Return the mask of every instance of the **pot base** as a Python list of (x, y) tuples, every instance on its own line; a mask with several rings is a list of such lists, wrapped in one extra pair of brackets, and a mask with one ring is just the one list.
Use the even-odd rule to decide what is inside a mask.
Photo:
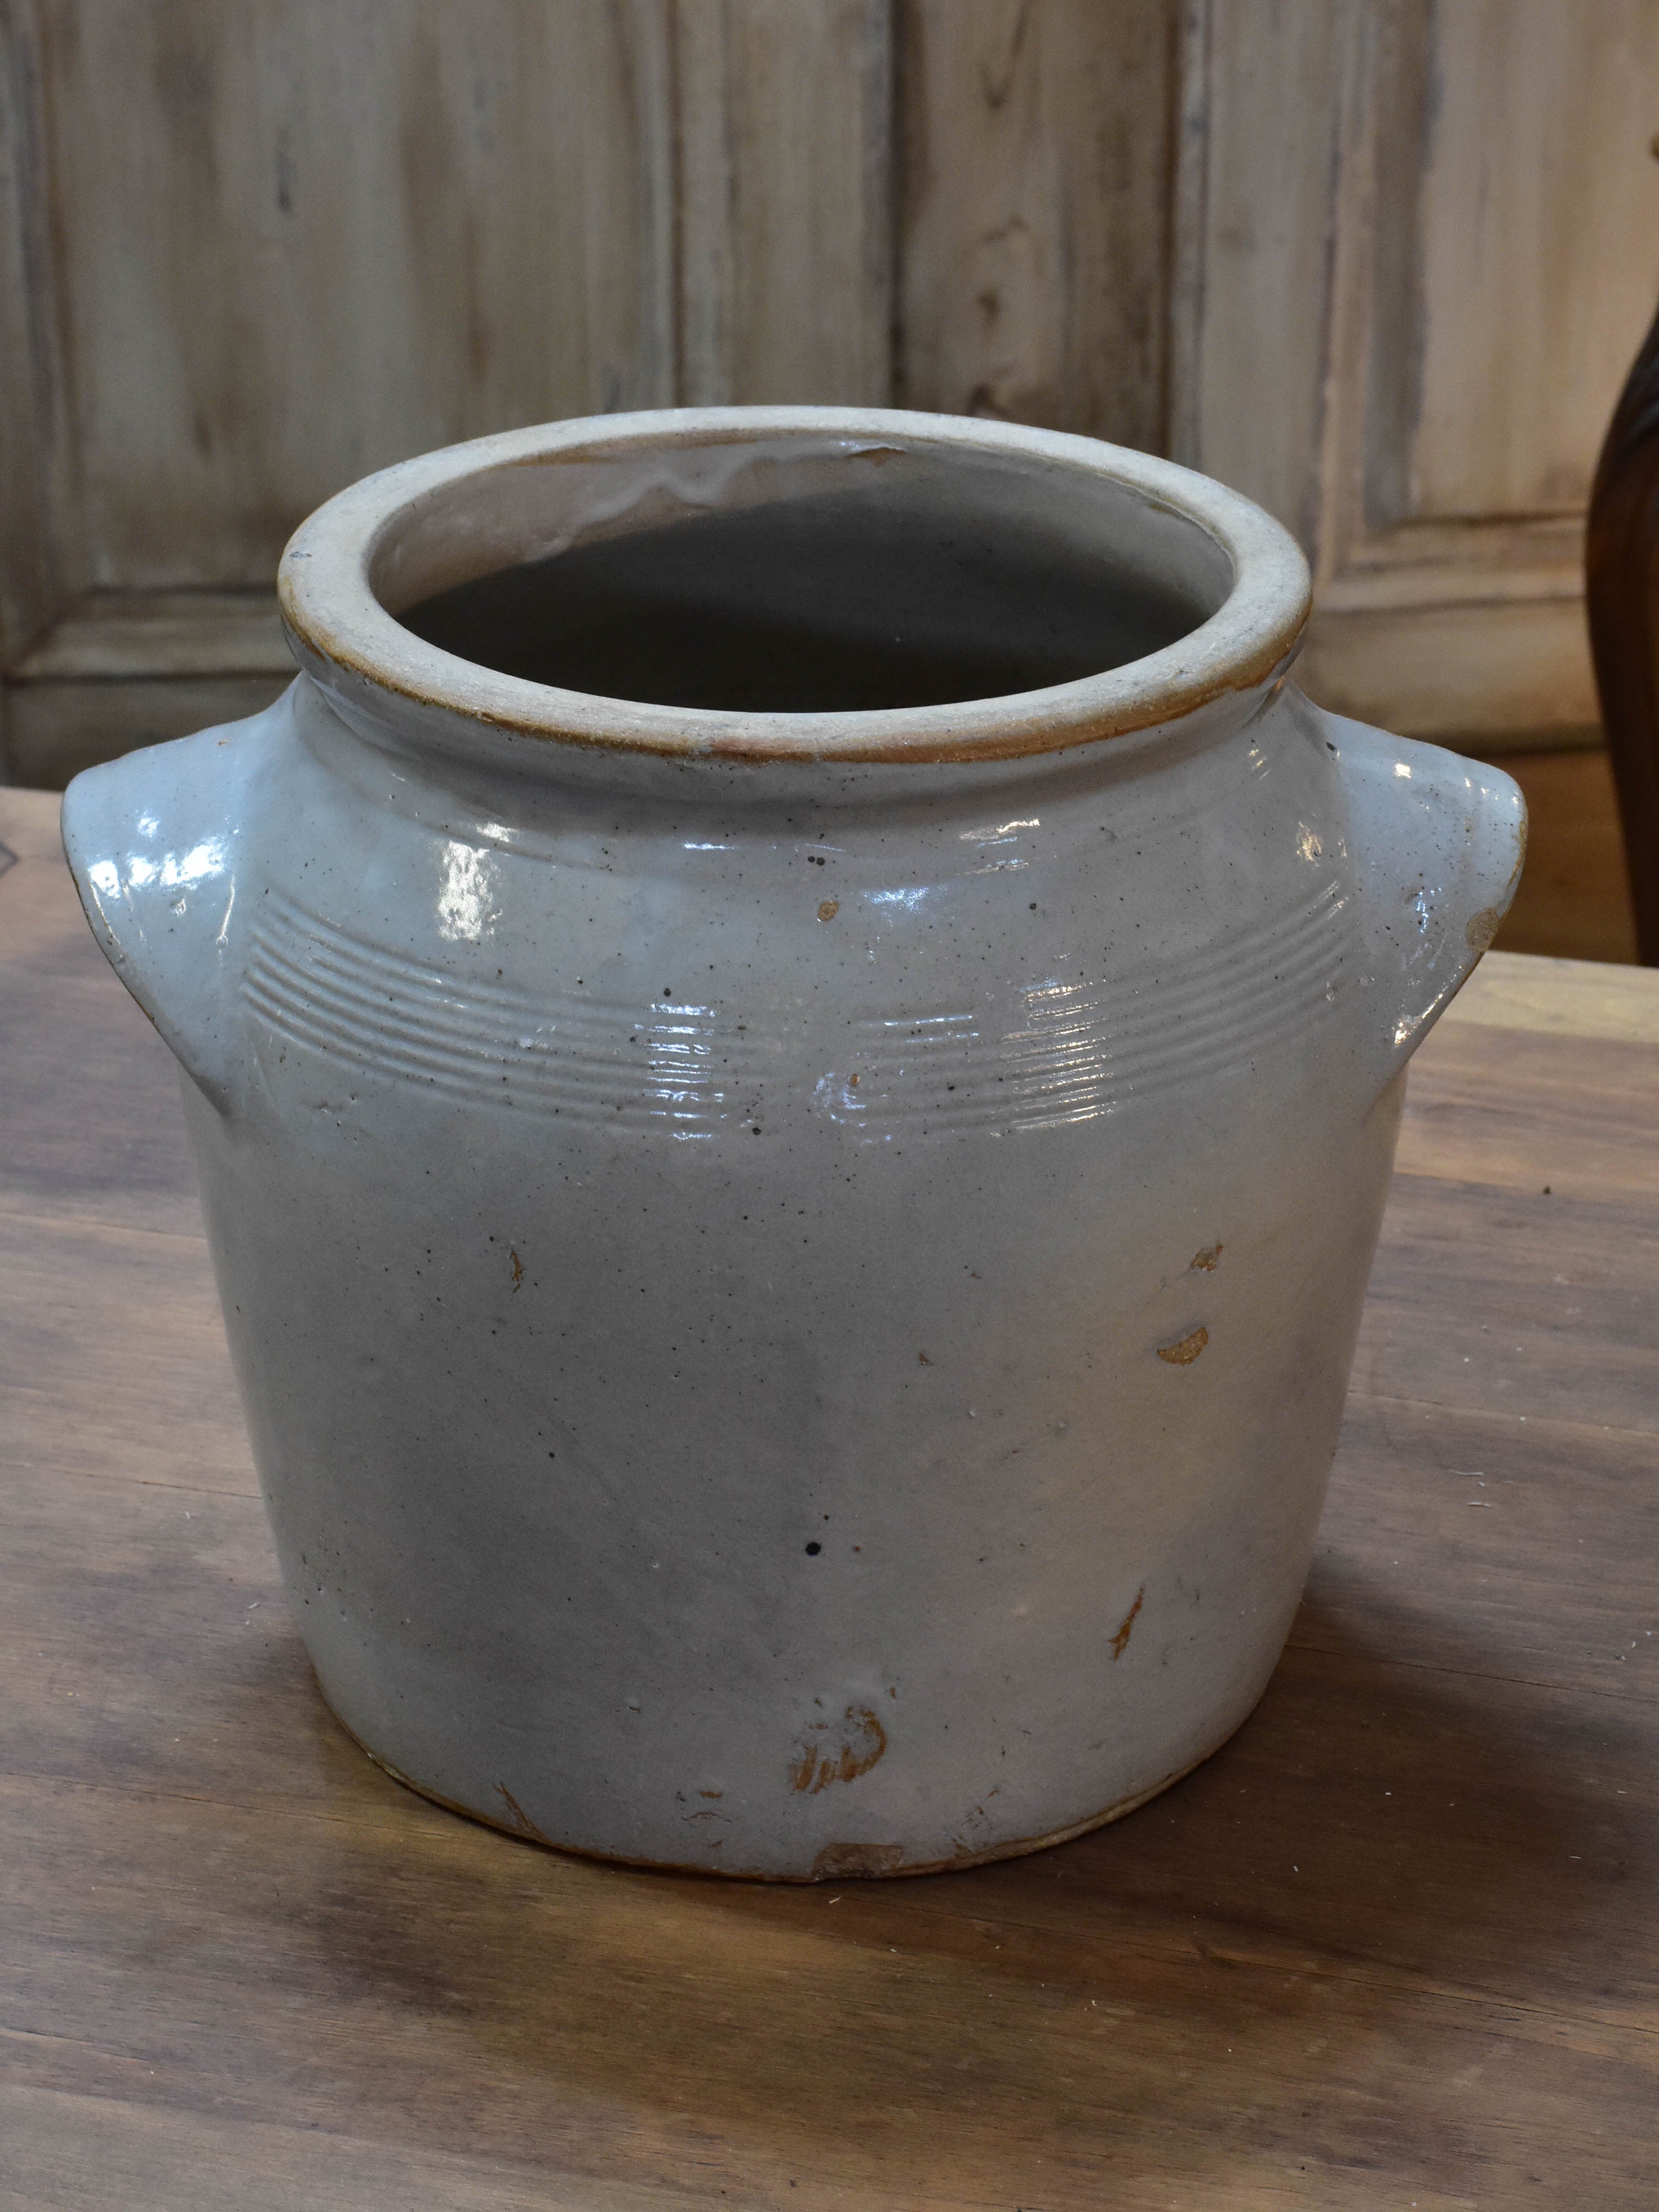
[(931, 1861), (886, 1863), (890, 1847), (829, 1846), (810, 1872), (796, 1874), (689, 1863), (609, 1852), (551, 1838), (521, 1815), (517, 1822), (497, 1818), (452, 1799), (398, 1769), (360, 1738), (323, 1698), (324, 1704), (343, 1731), (374, 1765), (404, 1788), (434, 1805), (517, 1840), (588, 1860), (666, 1874), (688, 1875), (722, 1881), (801, 1885), (860, 1879), (890, 1879), (961, 1871), (1055, 1847), (1127, 1816), (1192, 1773), (1225, 1745), (1249, 1717), (1260, 1698), (1204, 1751), (1148, 1788), (1080, 1820), (1034, 1837), (1018, 1839), (986, 1850)]

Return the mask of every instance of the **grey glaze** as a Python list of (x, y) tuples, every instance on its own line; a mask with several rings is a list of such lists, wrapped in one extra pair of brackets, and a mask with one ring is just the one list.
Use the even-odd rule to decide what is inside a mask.
[[(1249, 504), (1172, 465), (1060, 434), (895, 414), (774, 409), (617, 417), (511, 434), (387, 471), (319, 511), (285, 558), (284, 605), (303, 673), (266, 714), (90, 771), (67, 794), (64, 842), (98, 940), (177, 1054), (229, 1339), (290, 1599), (329, 1705), (376, 1759), (446, 1803), (549, 1843), (626, 1859), (783, 1880), (928, 1869), (1025, 1850), (1124, 1812), (1217, 1748), (1261, 1696), (1298, 1603), (1331, 1461), (1411, 1052), (1473, 967), (1510, 896), (1525, 833), (1520, 794), (1500, 773), (1322, 714), (1285, 678), (1308, 599), (1297, 548)], [(396, 620), (428, 593), (574, 543), (871, 482), (909, 466), (990, 557), (1011, 513), (1193, 598), (1192, 634), (1103, 673), (1006, 698), (841, 713), (687, 710), (563, 691), (457, 659)]]

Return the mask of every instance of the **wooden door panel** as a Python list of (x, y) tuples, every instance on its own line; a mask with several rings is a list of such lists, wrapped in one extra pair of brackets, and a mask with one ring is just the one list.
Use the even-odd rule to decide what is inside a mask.
[(50, 782), (85, 760), (270, 696), (286, 674), (269, 587), (284, 537), (319, 499), (399, 456), (513, 423), (615, 408), (728, 401), (883, 402), (1028, 420), (1171, 452), (1257, 497), (1300, 535), (1315, 568), (1317, 611), (1303, 673), (1316, 696), (1418, 734), (1573, 743), (1595, 733), (1579, 580), (1583, 493), (1596, 439), (1659, 280), (1659, 175), (1646, 147), (1659, 107), (1659, 0), (0, 0), (0, 702), (9, 773)]
[(42, 21), (57, 277), (82, 494), (76, 580), (101, 590), (268, 585), (283, 543), (307, 511), (346, 482), (404, 456), (487, 430), (560, 415), (672, 401), (665, 32), (660, 5), (595, 9), (582, 0), (411, 0), (371, 9), (308, 0), (50, 0)]

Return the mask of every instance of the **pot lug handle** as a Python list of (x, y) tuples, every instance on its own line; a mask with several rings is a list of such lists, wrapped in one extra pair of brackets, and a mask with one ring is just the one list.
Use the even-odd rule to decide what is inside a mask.
[(1527, 850), (1527, 808), (1520, 789), (1508, 775), (1439, 747), (1401, 738), (1316, 707), (1321, 734), (1337, 763), (1348, 806), (1350, 848), (1360, 876), (1359, 918), (1371, 976), (1386, 1018), (1382, 1044), (1387, 1079), (1397, 1074), (1478, 963), (1513, 901)]
[(287, 695), (252, 718), (135, 752), (85, 771), (70, 782), (63, 803), (62, 831), (66, 857), (93, 933), (120, 980), (159, 1031), (193, 1082), (222, 1114), (229, 1110), (239, 1053), (234, 1030), (240, 969), (237, 943), (238, 866), (252, 782), (272, 719), (289, 711)]

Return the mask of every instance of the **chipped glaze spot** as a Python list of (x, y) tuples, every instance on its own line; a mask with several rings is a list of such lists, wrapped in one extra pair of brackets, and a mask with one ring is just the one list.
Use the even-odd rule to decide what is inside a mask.
[(1209, 1341), (1208, 1329), (1201, 1324), (1176, 1342), (1158, 1348), (1157, 1355), (1159, 1359), (1172, 1365), (1189, 1366), (1200, 1357)]
[(890, 1875), (901, 1870), (905, 1856), (903, 1844), (896, 1842), (874, 1844), (840, 1842), (824, 1844), (813, 1861), (810, 1878), (814, 1881)]
[(528, 1818), (516, 1798), (503, 1783), (497, 1782), (495, 1788), (505, 1811), (505, 1820), (497, 1814), (498, 1822), (536, 1841), (546, 1844), (550, 1840), (540, 1828)]
[(870, 1771), (886, 1753), (888, 1740), (881, 1721), (871, 1709), (849, 1705), (839, 1722), (819, 1721), (810, 1723), (787, 1770), (791, 1789), (798, 1794), (816, 1795), (834, 1783), (848, 1783)]

